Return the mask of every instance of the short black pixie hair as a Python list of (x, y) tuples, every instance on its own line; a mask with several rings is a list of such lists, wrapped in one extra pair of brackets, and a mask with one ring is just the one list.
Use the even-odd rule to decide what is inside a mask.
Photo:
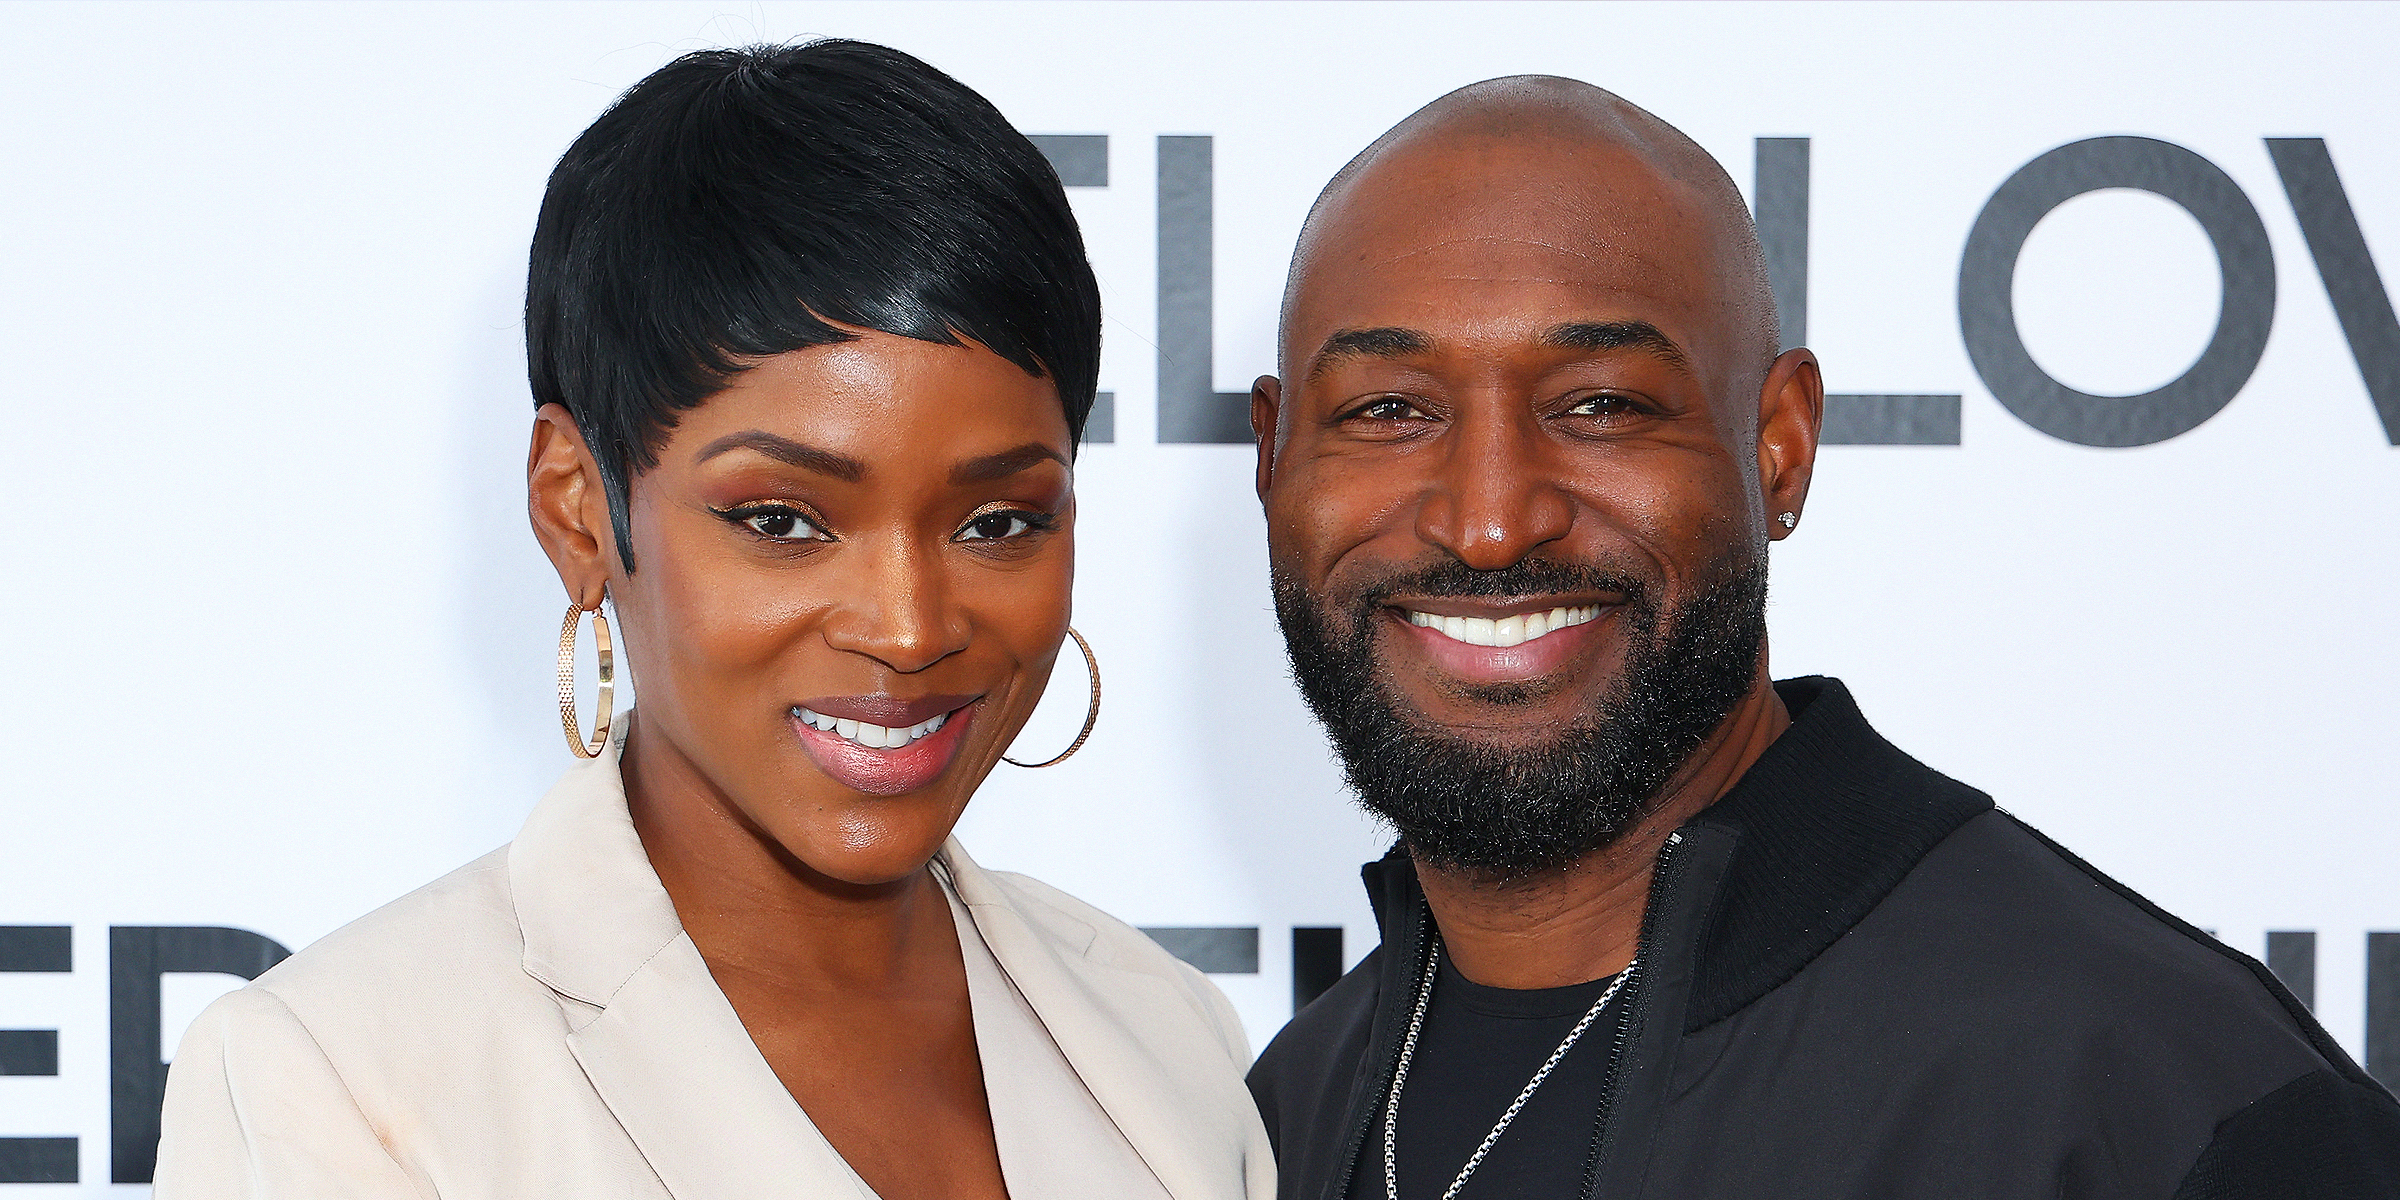
[(855, 339), (842, 325), (955, 346), (969, 340), (1056, 384), (1076, 444), (1094, 401), (1100, 346), (1100, 296), (1060, 178), (1044, 156), (981, 95), (911, 55), (870, 43), (831, 39), (687, 53), (634, 85), (576, 139), (551, 174), (531, 245), (525, 321), (532, 399), (566, 407), (599, 464), (622, 562), (633, 570), (627, 502), (630, 480), (651, 467), (680, 413), (700, 404), (751, 362), (781, 353)]

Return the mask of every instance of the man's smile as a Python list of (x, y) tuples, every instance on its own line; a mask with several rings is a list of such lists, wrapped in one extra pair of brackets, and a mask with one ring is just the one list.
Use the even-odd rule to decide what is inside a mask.
[(1410, 598), (1383, 609), (1401, 653), (1418, 658), (1437, 675), (1466, 684), (1520, 683), (1557, 675), (1576, 660), (1593, 654), (1597, 637), (1610, 623), (1602, 619), (1623, 606), (1621, 602), (1557, 603), (1555, 597), (1507, 599), (1475, 597)]
[(1413, 625), (1432, 630), (1452, 640), (1475, 646), (1510, 648), (1543, 637), (1547, 634), (1596, 620), (1603, 606), (1595, 605), (1556, 606), (1549, 609), (1499, 617), (1439, 613), (1401, 605), (1400, 610)]

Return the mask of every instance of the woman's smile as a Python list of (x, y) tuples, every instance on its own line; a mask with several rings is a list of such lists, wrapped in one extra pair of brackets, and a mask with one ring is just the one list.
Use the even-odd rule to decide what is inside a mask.
[(886, 695), (817, 698), (789, 708), (788, 718), (803, 751), (828, 776), (851, 789), (871, 795), (896, 796), (919, 790), (941, 777), (955, 760), (981, 696), (941, 695), (904, 700)]

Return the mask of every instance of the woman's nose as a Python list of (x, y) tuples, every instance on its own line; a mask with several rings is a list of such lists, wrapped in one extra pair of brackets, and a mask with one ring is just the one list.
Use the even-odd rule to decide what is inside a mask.
[(953, 600), (950, 584), (940, 565), (940, 551), (907, 544), (853, 545), (857, 569), (845, 583), (844, 594), (824, 624), (824, 637), (833, 649), (870, 656), (901, 674), (922, 671), (966, 646), (970, 626)]

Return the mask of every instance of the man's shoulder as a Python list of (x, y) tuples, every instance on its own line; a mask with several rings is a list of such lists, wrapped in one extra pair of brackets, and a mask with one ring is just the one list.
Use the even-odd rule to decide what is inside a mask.
[(1258, 1057), (1258, 1072), (1277, 1073), (1294, 1070), (1314, 1070), (1347, 1054), (1361, 1053), (1380, 993), (1380, 975), (1385, 948), (1378, 946), (1288, 1021)]
[(2219, 1096), (2238, 1107), (2311, 1070), (2334, 1069), (2356, 1077), (2358, 1069), (2262, 965), (2171, 915), (2001, 810), (1993, 810), (1967, 821), (1925, 856), (1891, 894), (1811, 968), (1856, 977), (1890, 1006), (1885, 1014), (1916, 1030), (2016, 1030), (2026, 1037), (1980, 1039), (1990, 1051), (2028, 1071), (2102, 1069), (2121, 1080), (2144, 1077)]
[[(1974, 951), (1987, 970), (2036, 983), (2059, 1004), (2104, 997), (2122, 1003), (2166, 1000), (2185, 1012), (2194, 1003), (2236, 1010), (2263, 1024), (2298, 1034), (2304, 1016), (2262, 966), (2147, 900), (2003, 810), (1995, 810), (1969, 821), (1926, 856), (1886, 904), (1893, 934), (1937, 938)], [(1883, 930), (1862, 923), (1860, 931), (1877, 937)]]
[[(2334, 1149), (2368, 1164), (2398, 1119), (2391, 1098), (2364, 1075), (2263, 967), (2163, 911), (2000, 810), (1967, 819), (1921, 857), (1872, 909), (1797, 973), (1739, 1010), (1692, 1030), (1674, 1066), (1674, 1106), (1689, 1117), (1677, 1142), (1692, 1185), (1726, 1194), (1794, 1182), (1789, 1175), (1710, 1159), (1711, 1131), (1733, 1121), (1752, 1128), (1762, 1158), (1783, 1163), (1830, 1138), (1852, 1148), (1847, 1169), (1952, 1191), (1981, 1188), (1983, 1194), (2174, 1194), (2205, 1151), (2224, 1163), (2210, 1178), (2248, 1180), (2290, 1158), (2281, 1148), (2294, 1128), (2326, 1126)], [(1928, 1145), (1988, 1148), (1935, 1164), (1918, 1155)]]
[(1313, 1125), (1327, 1105), (1342, 1106), (1350, 1084), (1364, 1063), (1380, 991), (1380, 977), (1385, 948), (1379, 946), (1341, 977), (1333, 986), (1306, 1005), (1273, 1037), (1252, 1066), (1247, 1081), (1270, 1131), (1280, 1146), (1283, 1129)]

